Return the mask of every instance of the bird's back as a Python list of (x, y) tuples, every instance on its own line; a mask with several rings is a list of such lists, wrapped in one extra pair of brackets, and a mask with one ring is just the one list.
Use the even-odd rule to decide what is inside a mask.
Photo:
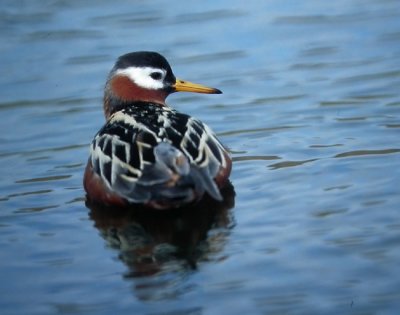
[(228, 154), (225, 149), (207, 125), (188, 115), (180, 113), (166, 106), (145, 102), (135, 102), (114, 113), (92, 141), (90, 161), (93, 173), (100, 177), (109, 190), (131, 203), (141, 203), (150, 205), (156, 208), (166, 208), (180, 205), (198, 199), (206, 192), (215, 199), (222, 200), (218, 187), (220, 177), (229, 175), (231, 164)]

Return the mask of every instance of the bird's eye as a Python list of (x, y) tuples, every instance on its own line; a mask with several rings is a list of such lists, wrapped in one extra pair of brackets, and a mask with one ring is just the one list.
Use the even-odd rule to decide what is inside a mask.
[(160, 80), (162, 77), (162, 73), (158, 72), (153, 72), (149, 75), (155, 80)]

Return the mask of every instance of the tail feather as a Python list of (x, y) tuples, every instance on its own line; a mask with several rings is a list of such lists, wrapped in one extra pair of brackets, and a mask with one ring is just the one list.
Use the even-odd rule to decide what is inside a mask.
[(206, 168), (199, 168), (193, 167), (191, 173), (193, 179), (194, 179), (197, 191), (201, 191), (201, 195), (205, 191), (213, 198), (216, 200), (220, 201), (224, 200), (215, 182), (211, 176), (209, 174), (209, 170)]

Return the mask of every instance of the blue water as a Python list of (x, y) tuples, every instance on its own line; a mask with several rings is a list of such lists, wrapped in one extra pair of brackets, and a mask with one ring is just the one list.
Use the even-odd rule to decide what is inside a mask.
[[(305, 314), (397, 314), (400, 307), (400, 212), (400, 5), (398, 0), (280, 1), (166, 1), (50, 1), (4, 0), (0, 5), (0, 112), (1, 116), (0, 133), (0, 309), (2, 314)], [(204, 205), (188, 216), (143, 219), (131, 214), (107, 214), (86, 207), (82, 179), (91, 139), (104, 122), (101, 105), (103, 87), (108, 73), (118, 55), (135, 50), (155, 50), (167, 56), (177, 77), (221, 88), (223, 95), (174, 94), (167, 99), (171, 106), (201, 119), (214, 129), (231, 152), (234, 160), (232, 182), (236, 196), (231, 191), (225, 204), (219, 207)]]

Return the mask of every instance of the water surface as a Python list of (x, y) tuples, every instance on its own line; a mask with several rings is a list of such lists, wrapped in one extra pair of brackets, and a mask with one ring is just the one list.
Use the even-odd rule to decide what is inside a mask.
[[(399, 250), (400, 238), (400, 95), (400, 6), (397, 0), (373, 1), (356, 0), (267, 2), (217, 1), (210, 3), (190, 1), (185, 3), (154, 1), (22, 1), (3, 1), (0, 6), (1, 68), (0, 181), (0, 273), (0, 307), (3, 314), (355, 314), (396, 314), (400, 306)], [(216, 205), (207, 202), (192, 209), (193, 214), (171, 215), (153, 220), (129, 213), (109, 214), (86, 207), (82, 179), (91, 139), (104, 122), (101, 109), (102, 89), (106, 76), (117, 56), (134, 50), (154, 50), (166, 55), (178, 77), (220, 88), (223, 95), (174, 94), (168, 100), (175, 108), (200, 118), (213, 128), (232, 153), (235, 164), (231, 178), (236, 196), (227, 190), (225, 203)]]

